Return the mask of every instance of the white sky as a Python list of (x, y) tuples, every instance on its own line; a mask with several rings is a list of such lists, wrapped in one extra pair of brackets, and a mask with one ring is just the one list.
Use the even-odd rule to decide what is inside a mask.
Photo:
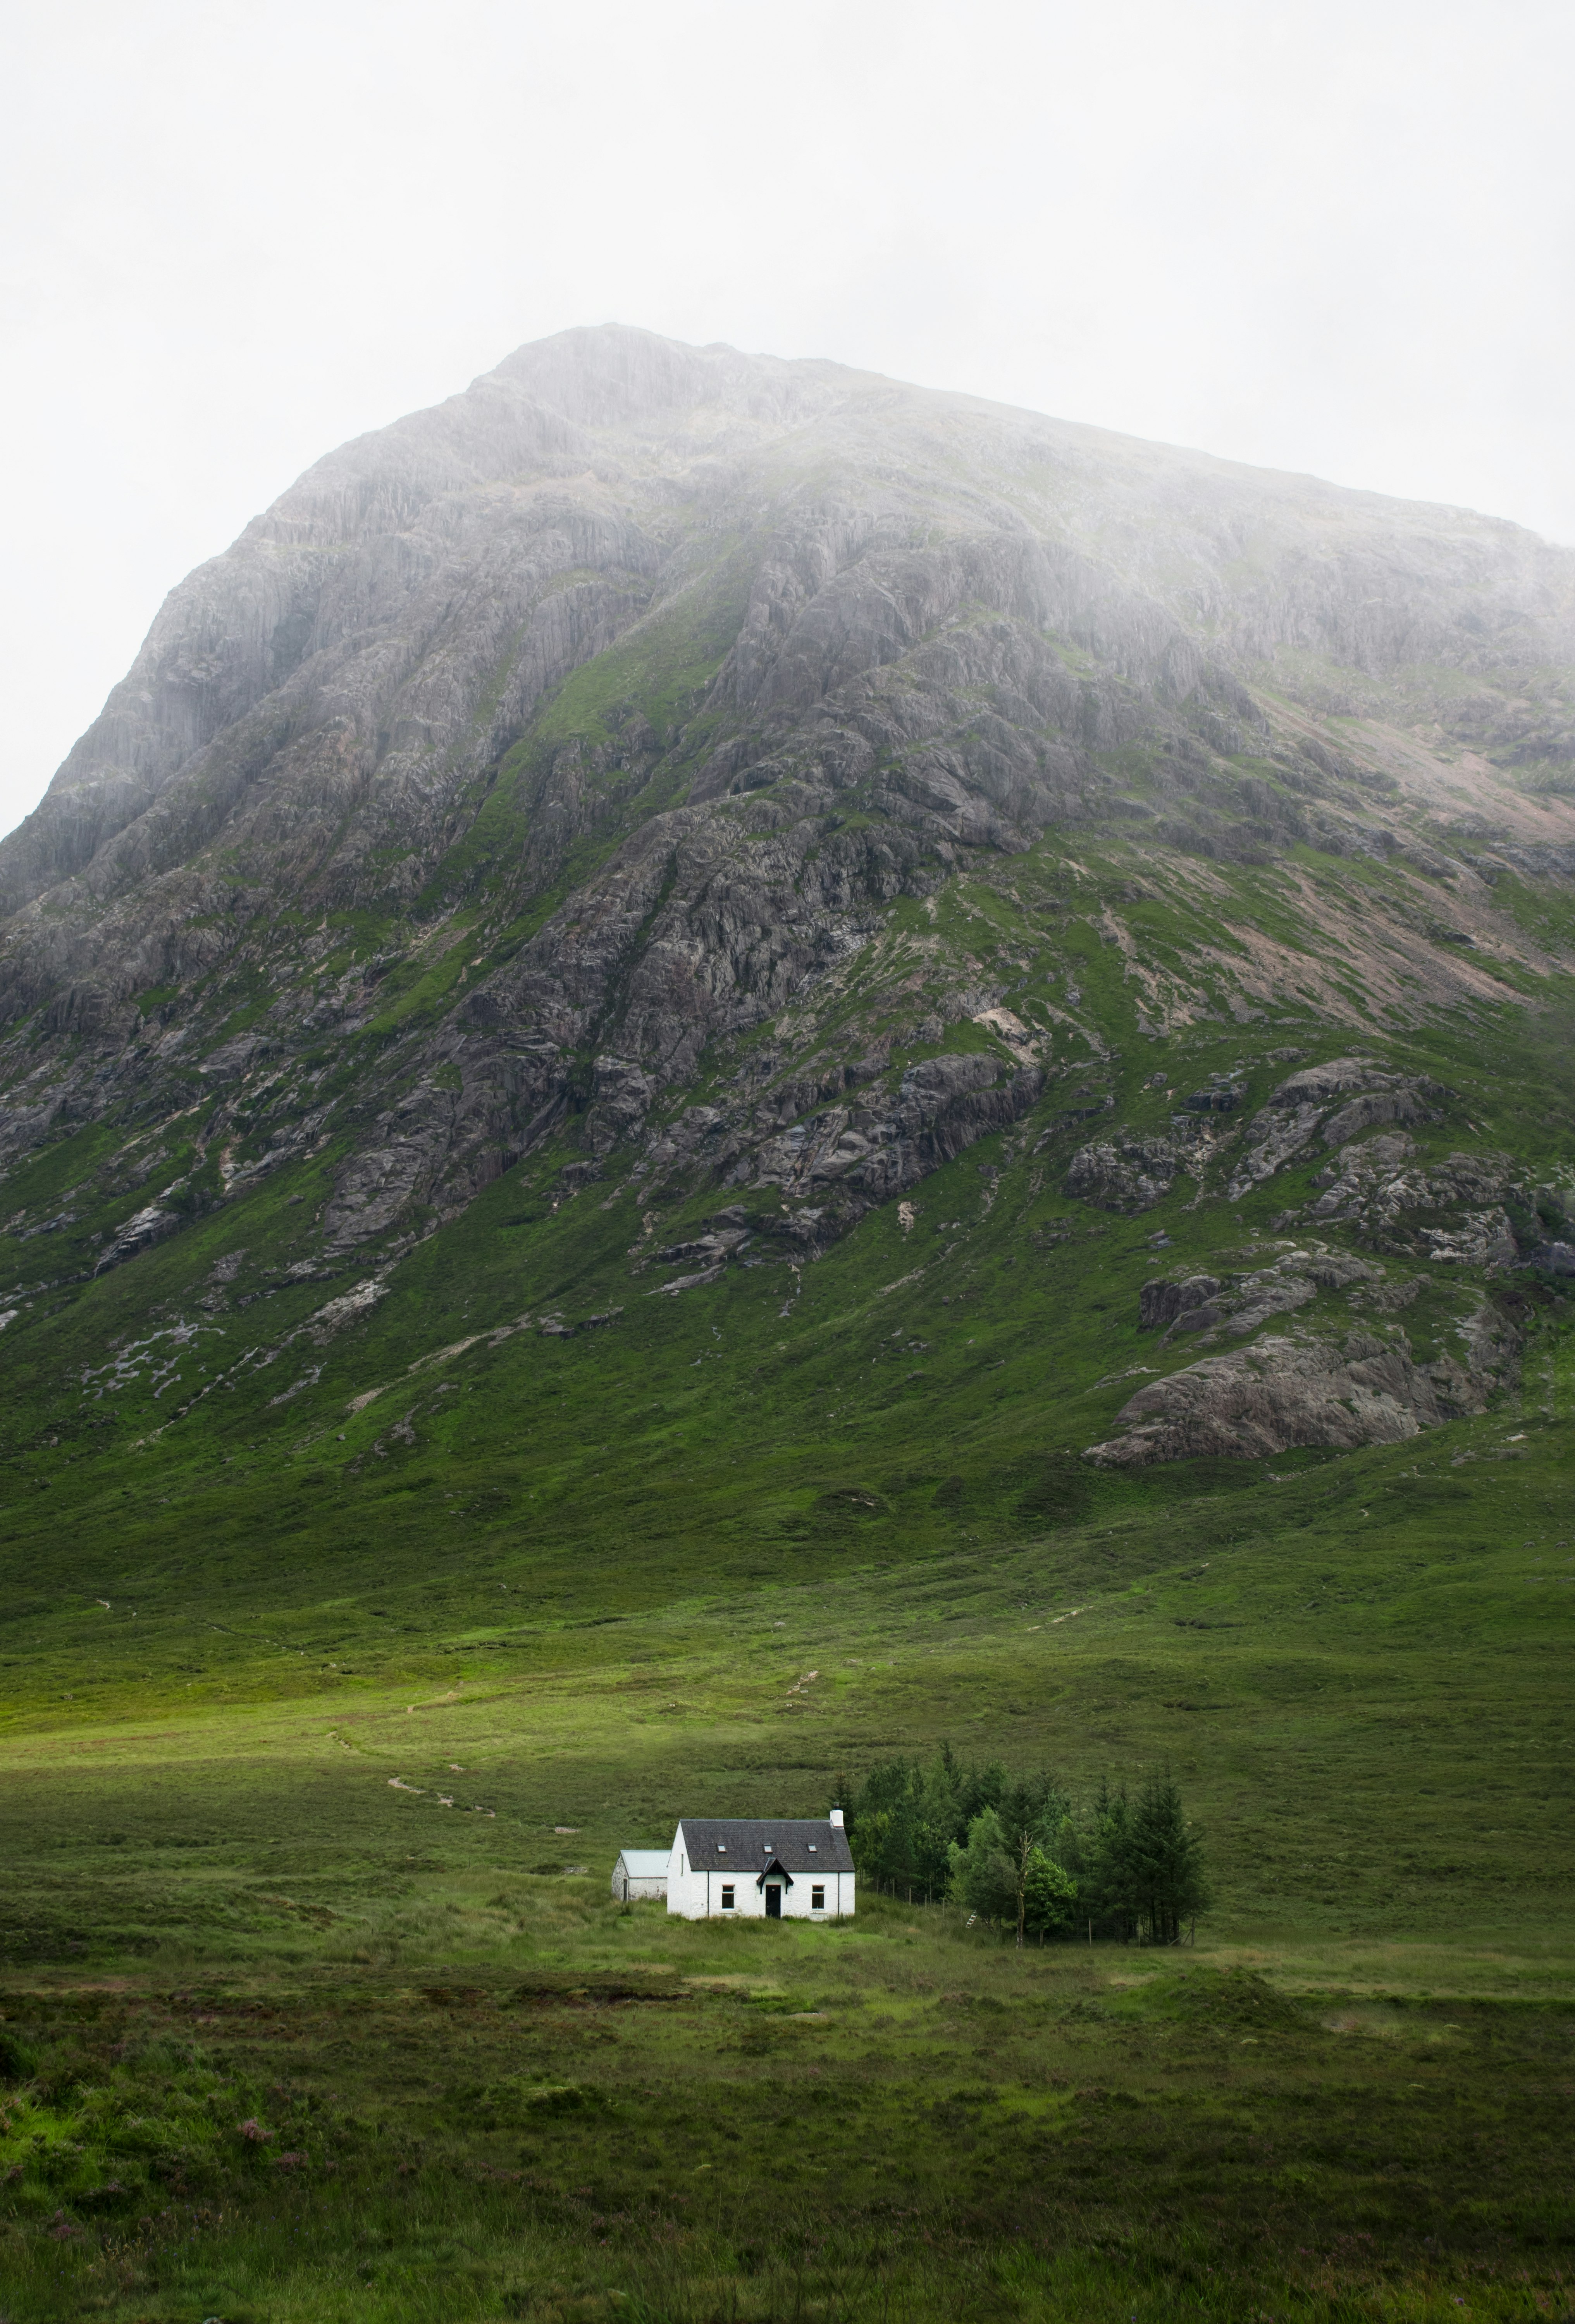
[(165, 591), (336, 442), (455, 391), (525, 339), (607, 318), (783, 355), (816, 355), (1355, 485), (1475, 505), (1575, 542), (1571, 429), (1574, 10), (1539, 0), (21, 0), (0, 32), (0, 392), (9, 453), (1, 600), (0, 829), (25, 813), (128, 662)]

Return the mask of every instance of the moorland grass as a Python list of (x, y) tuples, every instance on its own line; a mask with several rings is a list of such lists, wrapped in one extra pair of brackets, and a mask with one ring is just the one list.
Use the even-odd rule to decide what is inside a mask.
[(70, 2314), (163, 2319), (658, 2317), (1431, 2318), (1561, 2313), (1571, 2227), (1562, 2162), (1574, 2024), (1569, 2005), (1339, 1989), (1290, 1995), (1255, 1969), (1110, 1946), (1009, 1949), (948, 1912), (867, 1898), (855, 1926), (783, 1934), (671, 1923), (660, 1906), (621, 1911), (591, 1883), (538, 1879), (451, 1904), (446, 1925), (394, 1907), (407, 1959), (336, 1963), (315, 1948), (265, 1969), (143, 1963), (117, 1977), (11, 1983), (5, 2025), (27, 2087), (9, 2094), (0, 2157), (14, 2170), (0, 2275), (15, 2324)]
[[(1450, 2317), (1561, 2314), (1572, 2227), (1559, 2191), (1572, 2018), (1564, 1895), (1568, 1717), (1562, 1628), (1575, 1556), (1552, 1551), (1567, 1452), (1563, 1423), (1512, 1412), (1339, 1466), (1303, 1470), (1254, 1526), (1240, 1491), (1005, 1547), (725, 1586), (634, 1607), (613, 1615), (443, 1626), (441, 1601), (393, 1644), (382, 1626), (421, 1602), (412, 1585), (378, 1590), (364, 1621), (254, 1579), (270, 1643), (246, 1639), (247, 1593), (231, 1572), (202, 1674), (107, 1683), (103, 1698), (14, 1714), (5, 1743), (3, 2028), (14, 2045), (0, 2294), (12, 2319), (565, 2317)], [(616, 1845), (665, 1840), (678, 1812), (822, 1808), (842, 1767), (945, 1735), (1091, 1785), (1107, 1768), (1171, 1760), (1204, 1830), (1221, 1902), (1189, 1952), (1069, 1943), (1016, 1952), (951, 1912), (866, 1894), (852, 1925), (764, 1935), (618, 1911), (605, 1888)], [(297, 1646), (333, 1609), (366, 1667), (304, 1671)], [(169, 1606), (150, 1621), (149, 1655), (173, 1657), (196, 1628)], [(1417, 1484), (1465, 1473), (1481, 1499), (1407, 1508)]]

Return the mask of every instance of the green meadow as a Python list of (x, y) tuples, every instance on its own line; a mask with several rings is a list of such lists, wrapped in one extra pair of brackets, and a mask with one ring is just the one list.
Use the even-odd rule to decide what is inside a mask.
[[(707, 1402), (718, 1449), (682, 1464), (727, 1516), (687, 1533), (683, 1476), (652, 1452), (648, 1510), (557, 1477), (537, 1550), (417, 1446), (397, 1445), (354, 1530), (348, 1464), (211, 1478), (174, 1471), (135, 1517), (82, 1508), (77, 1536), (40, 1530), (12, 1622), (4, 1790), (0, 2313), (133, 2319), (928, 2317), (1502, 2318), (1565, 2314), (1574, 2230), (1564, 2170), (1575, 2006), (1567, 1932), (1570, 1343), (1551, 1329), (1513, 1406), (1406, 1445), (1222, 1479), (1023, 1478), (1010, 1438), (992, 1467), (988, 1388), (923, 1521), (903, 1521), (901, 1478), (838, 1448), (759, 1444), (766, 1489), (734, 1484), (749, 1410), (720, 1380)], [(952, 1910), (866, 1892), (850, 1926), (696, 1928), (607, 1894), (617, 1846), (665, 1841), (681, 1812), (819, 1812), (852, 1768), (941, 1739), (1090, 1788), (1103, 1776), (1169, 1763), (1205, 1836), (1218, 1901), (1191, 1949), (1010, 1944)], [(565, 1342), (508, 1340), (453, 1391), (461, 1444), (467, 1398), (582, 1404), (576, 1367), (621, 1364), (612, 1330)], [(1086, 1496), (1076, 1518), (1024, 1529), (1025, 1499)], [(334, 1497), (273, 1525), (268, 1509), (293, 1491)]]

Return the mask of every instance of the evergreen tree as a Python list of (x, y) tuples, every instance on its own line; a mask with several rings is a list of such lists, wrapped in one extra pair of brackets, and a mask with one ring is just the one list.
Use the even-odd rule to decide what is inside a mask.
[(1018, 1934), (1068, 1935), (1077, 1929), (1127, 1941), (1140, 1936), (1171, 1944), (1209, 1900), (1200, 1839), (1187, 1821), (1170, 1771), (1150, 1778), (1135, 1803), (1124, 1785), (1103, 1781), (1094, 1801), (1079, 1809), (1045, 1772), (1012, 1775), (998, 1762), (966, 1767), (945, 1745), (929, 1765), (900, 1758), (877, 1763), (860, 1784), (841, 1786), (850, 1845), (859, 1874), (885, 1888), (935, 1898), (947, 1895), (974, 1914), (1016, 1928)]
[(1209, 1899), (1200, 1837), (1187, 1821), (1174, 1779), (1167, 1769), (1149, 1778), (1127, 1831), (1128, 1882), (1153, 1943), (1173, 1944), (1179, 1941), (1184, 1923), (1206, 1906)]
[(1008, 1791), (1010, 1780), (1003, 1763), (990, 1762), (979, 1767), (967, 1769), (958, 1768), (957, 1800), (960, 1826), (964, 1831), (984, 1809), (998, 1809)]
[(1018, 1909), (1017, 1870), (1009, 1853), (999, 1816), (993, 1807), (986, 1806), (970, 1822), (965, 1845), (953, 1844), (950, 1852), (950, 1894), (954, 1901), (979, 1918), (1014, 1923)]
[(1137, 1933), (1143, 1900), (1133, 1856), (1133, 1816), (1124, 1784), (1113, 1793), (1103, 1780), (1091, 1816), (1087, 1848), (1090, 1864), (1084, 1892), (1089, 1913), (1102, 1932), (1126, 1941)]
[(1016, 1850), (1025, 1832), (1035, 1845), (1050, 1849), (1070, 1809), (1070, 1803), (1048, 1774), (1041, 1773), (1009, 1778), (996, 1803), (1008, 1846)]
[(844, 1787), (845, 1812), (850, 1849), (858, 1871), (882, 1886), (915, 1889), (931, 1897), (944, 1894), (950, 1876), (949, 1849), (967, 1828), (959, 1808), (959, 1773), (949, 1751), (944, 1751), (929, 1769), (902, 1759), (878, 1763), (860, 1786)]

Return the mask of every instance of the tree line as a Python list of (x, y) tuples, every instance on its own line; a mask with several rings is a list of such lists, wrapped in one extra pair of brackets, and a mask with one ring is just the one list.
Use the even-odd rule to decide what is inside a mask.
[(1045, 1772), (1013, 1775), (999, 1762), (966, 1766), (946, 1744), (930, 1765), (900, 1757), (879, 1763), (841, 1793), (850, 1848), (858, 1874), (884, 1889), (955, 1903), (980, 1919), (1014, 1930), (1018, 1943), (1084, 1935), (1174, 1945), (1209, 1901), (1201, 1840), (1185, 1814), (1179, 1789), (1168, 1770), (1150, 1774), (1135, 1794), (1121, 1781), (1079, 1801)]

